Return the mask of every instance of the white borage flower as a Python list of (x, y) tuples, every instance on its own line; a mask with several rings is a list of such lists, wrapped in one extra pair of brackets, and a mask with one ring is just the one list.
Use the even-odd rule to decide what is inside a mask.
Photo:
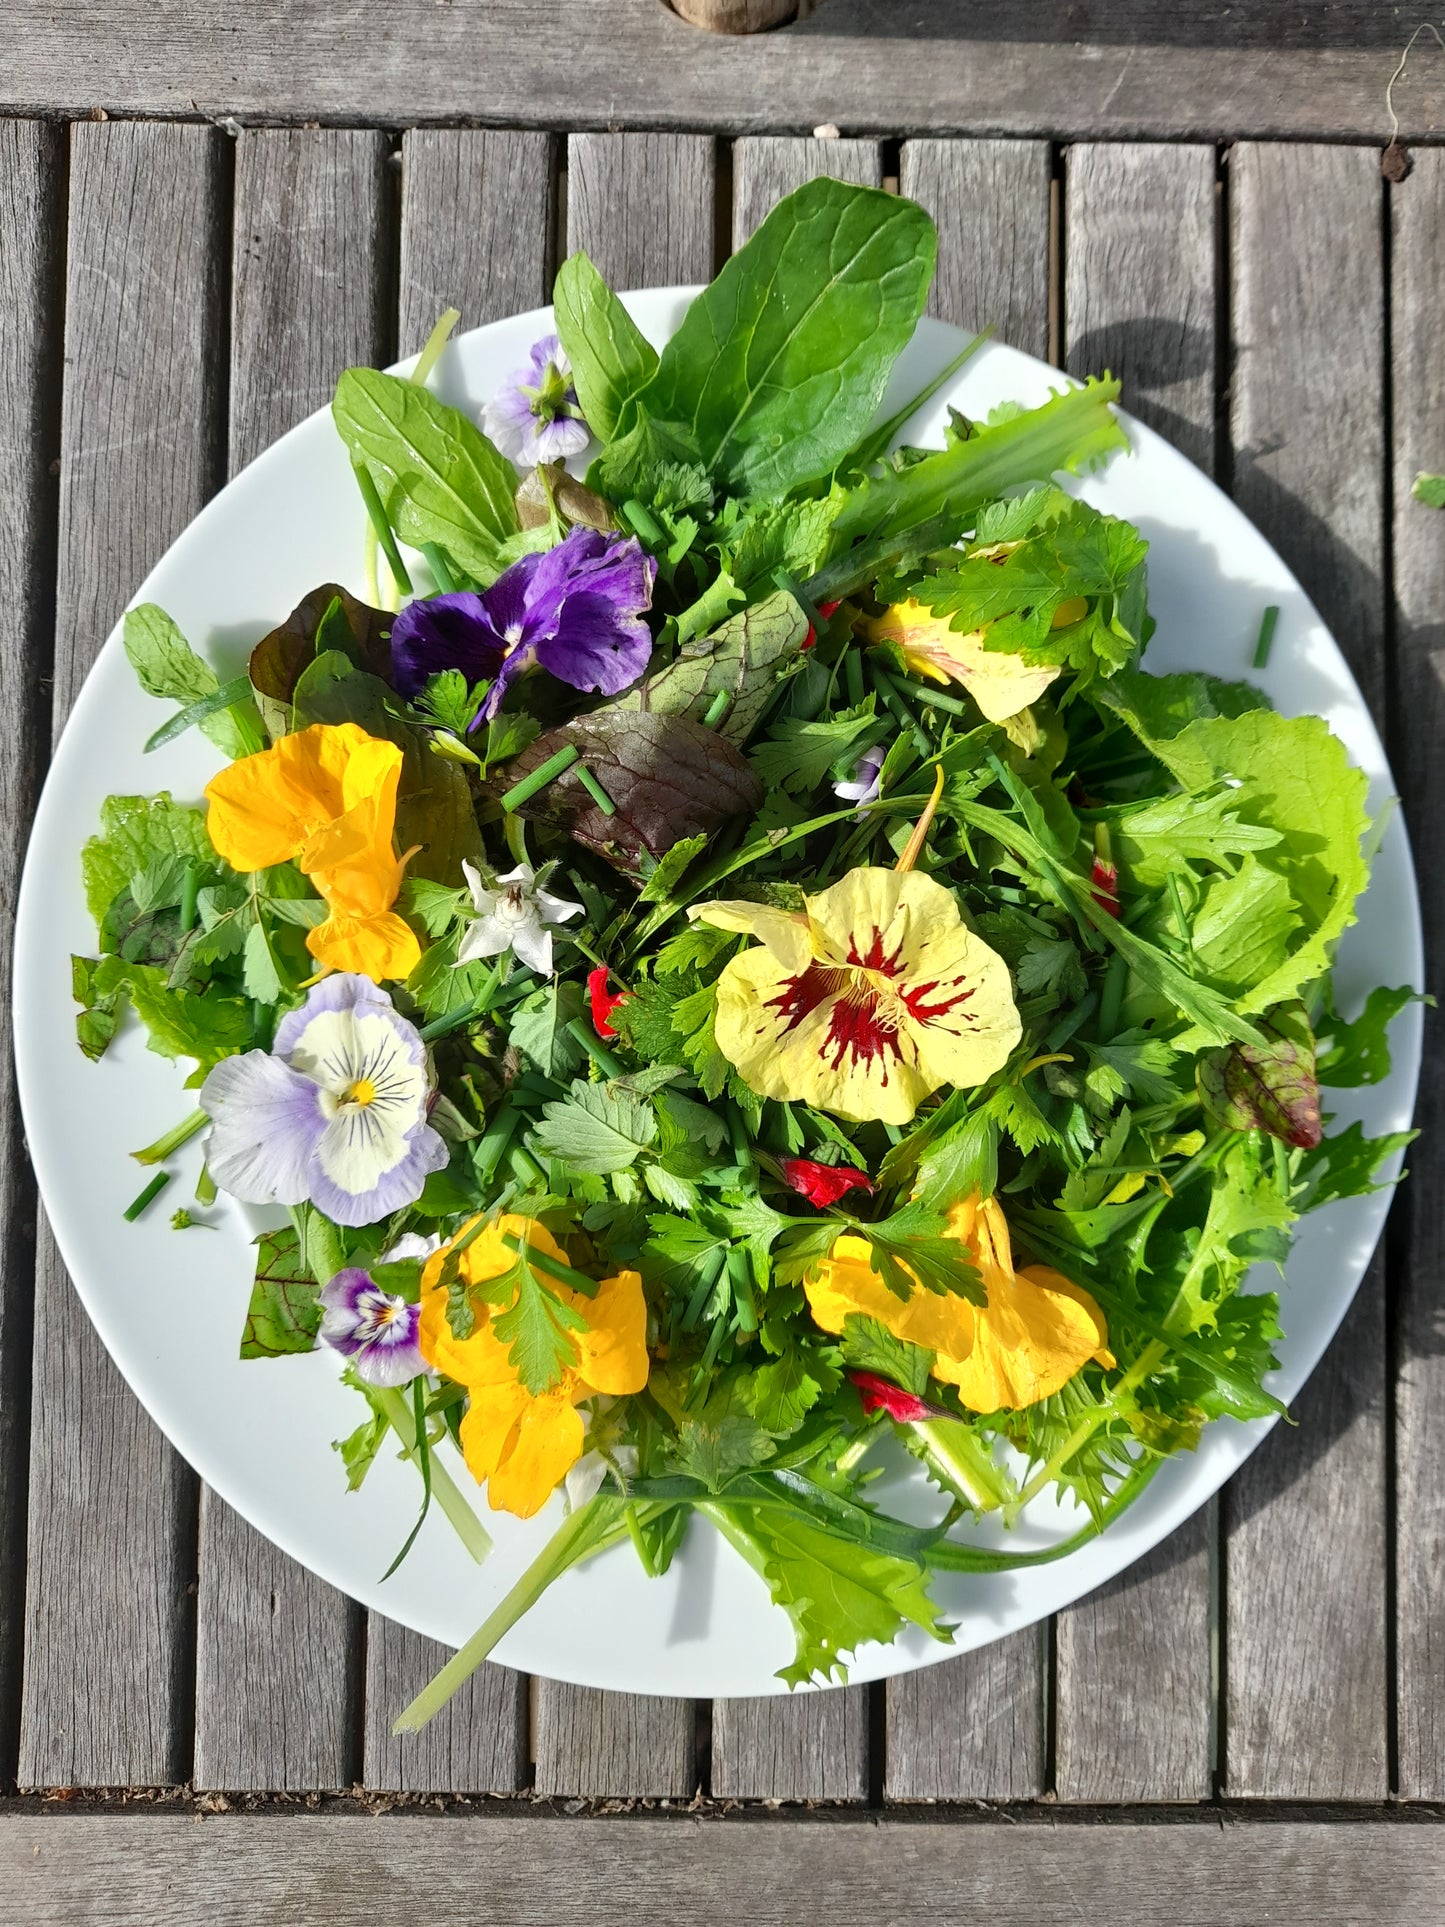
[(556, 897), (541, 886), (531, 866), (524, 863), (496, 880), (496, 886), (489, 889), (471, 863), (462, 864), (476, 914), (464, 933), (458, 948), (457, 965), (501, 955), (510, 949), (520, 962), (542, 975), (552, 974), (552, 928), (583, 912), (583, 905)]

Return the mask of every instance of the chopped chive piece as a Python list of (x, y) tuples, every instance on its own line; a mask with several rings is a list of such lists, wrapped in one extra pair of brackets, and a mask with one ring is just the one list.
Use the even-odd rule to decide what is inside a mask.
[(895, 685), (904, 695), (921, 703), (930, 705), (946, 713), (966, 718), (977, 718), (980, 713), (975, 704), (968, 700), (953, 696), (932, 685), (923, 685), (901, 677)]
[(638, 499), (630, 498), (623, 505), (623, 513), (637, 535), (652, 546), (665, 546), (666, 540), (664, 532), (650, 512)]
[(195, 1198), (197, 1203), (204, 1207), (214, 1204), (217, 1194), (217, 1187), (207, 1165), (203, 1165), (195, 1189)]
[(1111, 959), (1104, 978), (1100, 1005), (1098, 1031), (1101, 1039), (1108, 1042), (1117, 1031), (1129, 970), (1127, 960), (1117, 951)]
[(864, 686), (862, 651), (856, 644), (848, 648), (843, 658), (845, 677), (850, 707), (856, 708), (863, 702), (865, 693)]
[(182, 934), (189, 933), (196, 924), (200, 874), (198, 865), (193, 861), (187, 864), (183, 877), (181, 901), (179, 908), (179, 927)]
[(158, 1164), (178, 1150), (210, 1121), (208, 1113), (202, 1109), (197, 1109), (152, 1144), (131, 1154), (136, 1161), (145, 1164)]
[(1269, 660), (1276, 626), (1280, 612), (1279, 607), (1275, 605), (1268, 605), (1264, 612), (1253, 658), (1253, 666), (1258, 669), (1266, 668)]
[(519, 1113), (509, 1105), (504, 1104), (496, 1111), (473, 1150), (473, 1166), (479, 1182), (485, 1185), (490, 1182), (513, 1134), (520, 1120)]
[(359, 458), (353, 458), (352, 468), (373, 529), (398, 589), (407, 594), (413, 593), (413, 585), (400, 555), (392, 529), (374, 481), (364, 461)]
[(541, 1165), (521, 1146), (512, 1145), (507, 1152), (508, 1161), (515, 1175), (528, 1187), (545, 1189), (547, 1185), (547, 1176)]
[(455, 1007), (421, 1028), (419, 1034), (424, 1042), (429, 1042), (471, 1020), (486, 1015), (501, 982), (499, 969), (495, 966), (475, 997), (464, 1005)]
[(608, 1078), (623, 1075), (623, 1064), (597, 1038), (587, 1024), (580, 1018), (567, 1023), (567, 1031)]
[(579, 752), (574, 744), (567, 744), (504, 793), (500, 800), (504, 812), (512, 813), (556, 778), (572, 767), (579, 759)]
[(550, 1256), (509, 1232), (503, 1234), (503, 1242), (514, 1252), (525, 1255), (529, 1264), (547, 1276), (590, 1298), (596, 1295), (599, 1281)]
[(427, 561), (439, 591), (444, 594), (455, 593), (457, 586), (456, 580), (451, 571), (445, 554), (436, 542), (425, 542), (420, 545), (421, 551)]
[(599, 809), (608, 817), (616, 814), (616, 805), (598, 779), (588, 768), (585, 762), (578, 762), (576, 769), (577, 778)]
[(878, 694), (901, 730), (909, 735), (920, 757), (926, 760), (932, 753), (932, 745), (927, 735), (903, 699), (891, 678), (877, 664), (869, 663), (869, 672)]
[(413, 385), (424, 386), (461, 316), (456, 308), (446, 308), (438, 319), (419, 355), (416, 363), (408, 379)]
[(175, 739), (211, 715), (241, 703), (251, 696), (252, 686), (248, 675), (242, 674), (221, 685), (209, 694), (179, 711), (152, 733), (144, 745), (145, 753), (149, 753)]
[(728, 709), (731, 699), (728, 691), (720, 688), (714, 695), (705, 712), (702, 719), (704, 726), (710, 728), (714, 727)]
[(172, 1173), (166, 1171), (158, 1171), (143, 1190), (123, 1213), (124, 1219), (128, 1222), (135, 1222), (171, 1180)]

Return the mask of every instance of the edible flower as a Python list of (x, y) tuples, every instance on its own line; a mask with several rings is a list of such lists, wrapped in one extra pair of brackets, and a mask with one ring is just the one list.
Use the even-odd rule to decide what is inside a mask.
[(1095, 852), (1090, 879), (1091, 896), (1098, 906), (1116, 919), (1121, 915), (1117, 866), (1113, 860), (1109, 829), (1105, 823), (1095, 825)]
[(338, 1225), (369, 1225), (417, 1201), (428, 1176), (448, 1163), (447, 1144), (429, 1124), (430, 1083), (425, 1045), (416, 1029), (395, 1010), (388, 995), (362, 974), (337, 974), (313, 986), (303, 1006), (281, 1018), (271, 1052), (255, 1050), (224, 1059), (210, 1071), (200, 1091), (200, 1105), (212, 1118), (205, 1161), (214, 1181), (244, 1203), (288, 1205), (312, 1202)]
[(583, 912), (583, 905), (558, 898), (537, 885), (535, 871), (525, 863), (497, 879), (496, 889), (486, 888), (476, 868), (464, 860), (462, 865), (476, 915), (466, 929), (458, 947), (457, 966), (511, 951), (519, 961), (542, 975), (550, 975), (553, 968), (553, 943), (551, 928)]
[(887, 751), (882, 743), (869, 747), (857, 760), (850, 779), (833, 783), (834, 793), (842, 800), (855, 802), (859, 805), (856, 815), (866, 815), (866, 806), (879, 798), (881, 784), (881, 772)]
[[(912, 598), (890, 607), (863, 626), (869, 642), (896, 644), (911, 672), (940, 683), (962, 683), (988, 721), (1002, 723), (1037, 700), (1061, 672), (1058, 665), (1032, 665), (1016, 654), (988, 650), (985, 645), (986, 627), (963, 633), (953, 632), (949, 615), (936, 615)], [(1069, 607), (1066, 603), (1055, 616), (1055, 627)], [(1068, 619), (1077, 620), (1082, 607)]]
[(616, 1033), (611, 1021), (612, 1014), (627, 995), (626, 991), (610, 992), (607, 988), (611, 973), (606, 965), (598, 965), (587, 974), (587, 987), (593, 1026), (598, 1035), (603, 1038), (615, 1037)]
[(853, 1189), (861, 1188), (873, 1193), (877, 1188), (873, 1179), (865, 1172), (850, 1165), (827, 1165), (801, 1157), (780, 1159), (779, 1168), (786, 1184), (820, 1210), (831, 1206)]
[(571, 361), (554, 333), (533, 343), (527, 365), (514, 371), (483, 408), (483, 426), (489, 438), (501, 452), (527, 468), (566, 460), (586, 448), (591, 432), (581, 410), (572, 377)]
[(326, 901), (331, 915), (307, 932), (307, 949), (325, 968), (362, 974), (376, 982), (405, 979), (420, 961), (421, 949), (413, 930), (393, 910), (407, 860), (396, 856), (393, 842), (397, 793), (404, 755), (396, 744), (371, 737), (356, 724), (315, 725), (282, 738), (270, 748), (235, 761), (207, 784), (208, 836), (221, 857), (239, 872), (256, 872), (293, 859)]
[(715, 1034), (718, 1047), (758, 1096), (807, 1103), (845, 1118), (905, 1125), (924, 1098), (941, 1086), (973, 1087), (1002, 1067), (1022, 1034), (1004, 961), (963, 923), (953, 893), (927, 875), (868, 867), (855, 870), (793, 912), (748, 901), (716, 901), (691, 908), (688, 915), (715, 927), (755, 935), (761, 944), (731, 959), (719, 977)]
[[(448, 1246), (431, 1258), (422, 1274), (419, 1343), (428, 1365), (469, 1390), (468, 1409), (458, 1428), (464, 1458), (479, 1483), (486, 1483), (489, 1505), (524, 1518), (533, 1516), (583, 1453), (586, 1429), (576, 1406), (598, 1394), (623, 1395), (640, 1391), (647, 1382), (646, 1307), (639, 1273), (625, 1270), (600, 1282), (591, 1298), (549, 1278), (545, 1287), (584, 1322), (568, 1332), (577, 1360), (548, 1391), (534, 1395), (521, 1381), (495, 1325), (515, 1301), (515, 1291), (504, 1301), (476, 1307), (472, 1336), (457, 1339), (447, 1319), (448, 1288), (440, 1281)], [(486, 1286), (516, 1270), (519, 1255), (505, 1242), (508, 1234), (538, 1253), (566, 1264), (565, 1253), (542, 1224), (528, 1217), (505, 1213), (484, 1228), (458, 1256), (458, 1275), (467, 1285)], [(465, 1239), (476, 1219), (457, 1235)]]
[(945, 1408), (931, 1403), (878, 1374), (860, 1370), (851, 1370), (846, 1375), (858, 1390), (865, 1415), (881, 1410), (900, 1423), (920, 1423), (931, 1419), (950, 1416)]
[(357, 1377), (374, 1386), (397, 1387), (407, 1383), (427, 1369), (418, 1345), (419, 1306), (383, 1290), (363, 1268), (346, 1268), (336, 1273), (320, 1292), (320, 1302), (325, 1309), (320, 1334), (323, 1340), (348, 1358)]
[(841, 1334), (848, 1316), (857, 1313), (877, 1320), (896, 1336), (935, 1352), (932, 1376), (957, 1387), (962, 1403), (982, 1414), (1028, 1406), (1060, 1390), (1090, 1358), (1109, 1369), (1114, 1364), (1103, 1314), (1089, 1293), (1052, 1268), (1036, 1265), (1015, 1271), (1007, 1222), (997, 1199), (974, 1193), (949, 1209), (946, 1235), (962, 1241), (981, 1278), (987, 1302), (981, 1307), (957, 1292), (936, 1293), (917, 1284), (906, 1301), (892, 1292), (873, 1268), (868, 1240), (850, 1233), (840, 1237), (805, 1285), (810, 1311), (822, 1330)]
[(498, 712), (512, 680), (536, 666), (577, 689), (616, 695), (643, 673), (651, 656), (652, 638), (642, 615), (650, 608), (657, 565), (636, 540), (578, 525), (553, 549), (520, 557), (483, 592), (456, 592), (412, 602), (394, 620), (391, 632), (393, 679), (403, 696), (417, 696), (434, 673), (459, 669), (471, 684), (490, 681), (489, 689), (469, 729)]

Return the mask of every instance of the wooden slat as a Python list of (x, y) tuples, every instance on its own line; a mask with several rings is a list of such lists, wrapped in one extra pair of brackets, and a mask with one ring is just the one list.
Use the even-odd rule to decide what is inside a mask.
[(826, 176), (861, 185), (878, 187), (882, 180), (882, 152), (879, 142), (859, 139), (767, 138), (738, 140), (733, 151), (732, 248), (741, 247), (778, 200), (814, 178)]
[[(554, 204), (550, 138), (543, 134), (421, 130), (406, 135), (402, 152), (400, 350), (419, 348), (444, 308), (459, 308), (462, 330), (542, 304), (549, 295)], [(510, 1792), (525, 1785), (529, 1768), (526, 1678), (500, 1666), (484, 1665), (421, 1734), (393, 1737), (391, 1721), (446, 1659), (445, 1649), (374, 1613), (367, 1621), (363, 1781), (370, 1788), (411, 1792)]]
[[(1079, 377), (1110, 369), (1124, 381), (1124, 403), (1210, 473), (1214, 467), (1216, 338), (1216, 195), (1214, 150), (1195, 146), (1077, 146), (1067, 157), (1064, 233), (1064, 327), (1066, 367)], [(1210, 1637), (1210, 1554), (1217, 1521), (1210, 1507), (1122, 1576), (1058, 1616), (1055, 1712), (1055, 1787), (1061, 1799), (1096, 1801), (1204, 1799), (1212, 1789), (1213, 1766)]]
[[(101, 642), (146, 569), (203, 505), (218, 469), (216, 369), (220, 135), (198, 127), (85, 124), (71, 130), (54, 712), (57, 731)], [(167, 1782), (184, 1776), (188, 1765), (193, 1621), (188, 1591), (195, 1560), (195, 1481), (128, 1392), (77, 1302), (47, 1230), (41, 1234), (37, 1279), (25, 1667), (20, 1773), (23, 1784)]]
[[(568, 144), (566, 244), (569, 251), (584, 249), (615, 288), (632, 288), (708, 280), (713, 272), (716, 174), (713, 141), (696, 137), (627, 134), (575, 136)], [(594, 1796), (674, 1796), (691, 1794), (697, 1786), (695, 1704), (679, 1699), (602, 1693), (539, 1679), (536, 1683), (536, 1785), (540, 1792)]]
[(461, 330), (541, 305), (549, 299), (555, 217), (551, 137), (541, 133), (417, 130), (406, 135), (403, 146), (399, 349), (404, 354), (419, 349), (440, 313), (451, 305), (461, 310)]
[[(386, 157), (382, 135), (317, 131), (242, 133), (236, 151), (231, 338), (230, 467), (233, 473), (327, 399), (342, 366), (388, 359), (390, 319), (384, 294)], [(199, 1563), (195, 1780), (202, 1787), (286, 1790), (341, 1787), (356, 1777), (360, 1609), (282, 1553), (207, 1490), (202, 1497)]]
[[(565, 128), (666, 126), (740, 133), (795, 132), (829, 120), (852, 131), (1031, 134), (1047, 129), (1061, 138), (1384, 138), (1384, 86), (1420, 10), (1355, 0), (1305, 6), (1297, 0), (1253, 0), (1248, 8), (1161, 0), (1111, 0), (1109, 7), (1006, 7), (984, 0), (826, 0), (797, 25), (749, 39), (709, 35), (689, 26), (656, 0), (508, 0), (508, 5), (437, 5), (435, 0), (316, 0), (278, 10), (217, 0), (108, 0), (103, 7), (9, 0), (0, 105), (21, 111), (98, 105), (126, 114), (217, 115), (400, 125), (452, 119)], [(1441, 70), (1422, 45), (1395, 94), (1406, 138), (1438, 137), (1445, 126)], [(363, 65), (342, 57), (364, 48)]]
[(612, 286), (623, 289), (707, 281), (714, 271), (716, 154), (710, 137), (654, 134), (583, 134), (568, 141), (567, 251), (585, 250)]
[[(49, 734), (47, 679), (53, 642), (53, 567), (56, 531), (55, 485), (48, 466), (58, 447), (62, 137), (38, 122), (0, 122), (0, 448), (7, 452), (0, 470), (0, 606), (10, 612), (0, 650), (0, 706), (12, 721), (0, 750), (0, 1009), (9, 1010), (14, 911), (20, 869)], [(0, 1091), (0, 1776), (13, 1776), (18, 1735), (23, 1637), (26, 1492), (35, 1256), (35, 1196), (7, 1051)]]
[[(1378, 716), (1384, 681), (1383, 515), (1384, 457), (1382, 190), (1377, 149), (1245, 145), (1231, 154), (1229, 181), (1235, 363), (1231, 428), (1236, 498), (1299, 575), (1337, 637)], [(1377, 1259), (1348, 1318), (1294, 1409), (1297, 1426), (1280, 1426), (1225, 1491), (1225, 1784), (1231, 1793), (1296, 1797), (1381, 1797), (1387, 1789), (1383, 1290)]]
[(463, 1819), (450, 1815), (191, 1815), (141, 1812), (116, 1818), (23, 1811), (0, 1818), (0, 1877), (13, 1917), (35, 1927), (102, 1921), (113, 1927), (246, 1927), (259, 1920), (339, 1927), (364, 1919), (500, 1919), (521, 1927), (622, 1920), (638, 1927), (767, 1927), (806, 1921), (849, 1927), (904, 1920), (926, 1927), (987, 1920), (991, 1927), (1076, 1927), (1080, 1921), (1125, 1921), (1136, 1927), (1260, 1927), (1260, 1923), (1308, 1921), (1312, 1927), (1410, 1927), (1439, 1918), (1445, 1835), (1438, 1826), (1372, 1820), (1348, 1826), (1301, 1819), (1264, 1823), (1065, 1825), (986, 1820), (946, 1827), (892, 1821), (720, 1824), (710, 1820), (630, 1821), (603, 1818)]
[[(1445, 774), (1439, 755), (1445, 732), (1445, 696), (1440, 673), (1445, 654), (1445, 520), (1409, 494), (1416, 473), (1445, 468), (1445, 371), (1439, 351), (1440, 319), (1445, 310), (1445, 153), (1418, 152), (1409, 179), (1392, 191), (1394, 474), (1395, 704), (1400, 739), (1394, 748), (1422, 894), (1427, 967), (1436, 997), (1445, 994), (1445, 898), (1439, 880), (1445, 873)], [(1406, 1797), (1445, 1799), (1445, 1493), (1439, 1469), (1445, 1461), (1445, 1359), (1440, 1316), (1441, 1253), (1445, 1248), (1445, 1086), (1438, 1071), (1438, 1018), (1415, 1117), (1421, 1138), (1411, 1152), (1411, 1179), (1395, 1208), (1405, 1219), (1399, 1246), (1396, 1404), (1398, 1791)]]
[[(1048, 349), (1050, 155), (1045, 142), (909, 141), (902, 150), (900, 187), (928, 209), (939, 227), (939, 259), (930, 311), (968, 329), (993, 324), (998, 338), (1036, 355)], [(887, 1683), (885, 1794), (890, 1799), (1027, 1798), (1045, 1790), (1046, 1641), (1043, 1628), (1029, 1628), (985, 1648)]]
[(939, 228), (940, 248), (929, 312), (965, 328), (993, 327), (996, 339), (1043, 358), (1048, 354), (1050, 153), (1044, 141), (914, 140), (903, 147), (900, 187), (931, 212)]

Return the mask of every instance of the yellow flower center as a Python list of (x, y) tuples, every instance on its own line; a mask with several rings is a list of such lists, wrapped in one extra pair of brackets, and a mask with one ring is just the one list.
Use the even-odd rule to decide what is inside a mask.
[(374, 1102), (377, 1094), (374, 1081), (364, 1076), (355, 1080), (343, 1095), (342, 1102), (353, 1104), (363, 1108), (368, 1106)]

